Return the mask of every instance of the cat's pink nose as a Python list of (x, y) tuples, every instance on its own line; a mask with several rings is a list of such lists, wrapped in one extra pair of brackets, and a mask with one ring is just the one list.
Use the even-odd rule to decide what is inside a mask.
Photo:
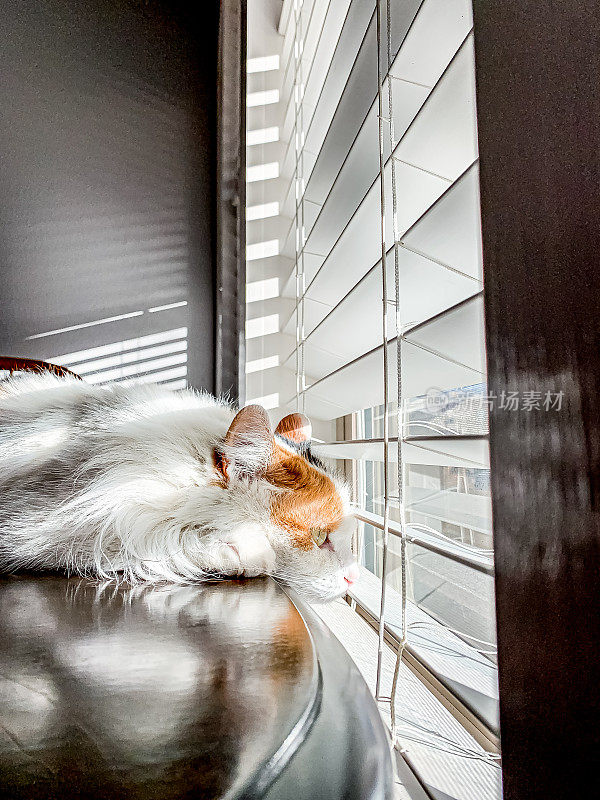
[(344, 576), (345, 581), (350, 585), (357, 581), (360, 575), (359, 566), (355, 563), (353, 563), (346, 568)]

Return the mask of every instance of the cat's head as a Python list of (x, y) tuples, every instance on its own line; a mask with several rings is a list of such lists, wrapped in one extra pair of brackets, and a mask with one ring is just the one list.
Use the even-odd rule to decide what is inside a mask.
[(343, 481), (326, 467), (311, 451), (311, 424), (307, 417), (298, 413), (285, 416), (273, 432), (266, 412), (261, 406), (247, 406), (240, 411), (231, 424), (222, 447), (216, 451), (216, 465), (222, 487), (247, 517), (249, 526), (261, 525), (275, 554), (275, 564), (269, 574), (315, 599), (327, 600), (343, 595), (359, 575), (352, 551), (353, 519), (350, 514), (348, 490)]

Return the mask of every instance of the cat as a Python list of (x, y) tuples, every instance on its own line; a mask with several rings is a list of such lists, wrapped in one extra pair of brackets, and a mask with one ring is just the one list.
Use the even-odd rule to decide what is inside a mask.
[(90, 385), (69, 376), (21, 374), (0, 383), (0, 570), (47, 569), (133, 582), (192, 582), (212, 577), (269, 575), (323, 602), (343, 595), (359, 575), (351, 550), (353, 524), (346, 485), (311, 453), (311, 422), (302, 414), (289, 414), (272, 430), (266, 410), (253, 404), (238, 411), (209, 395), (189, 389), (176, 392), (157, 386)]

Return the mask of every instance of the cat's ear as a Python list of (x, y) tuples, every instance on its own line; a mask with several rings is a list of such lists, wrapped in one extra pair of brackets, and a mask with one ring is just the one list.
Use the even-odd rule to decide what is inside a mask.
[(272, 455), (273, 445), (273, 435), (269, 418), (265, 409), (258, 405), (250, 405), (241, 409), (232, 422), (226, 434), (222, 450), (215, 454), (216, 467), (227, 481), (233, 473), (248, 476), (258, 476), (266, 470)]
[(285, 416), (279, 423), (276, 428), (275, 433), (299, 444), (304, 444), (310, 442), (312, 435), (312, 426), (308, 417), (298, 412)]

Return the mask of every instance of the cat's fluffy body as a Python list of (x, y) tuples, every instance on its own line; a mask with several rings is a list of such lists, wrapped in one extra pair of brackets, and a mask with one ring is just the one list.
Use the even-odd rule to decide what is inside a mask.
[[(107, 577), (122, 576), (129, 581), (192, 581), (216, 575), (271, 574), (324, 600), (341, 594), (347, 588), (349, 568), (352, 562), (347, 492), (334, 476), (330, 476), (344, 509), (344, 517), (330, 533), (327, 547), (295, 547), (288, 531), (269, 513), (274, 494), (284, 491), (251, 471), (254, 455), (251, 443), (245, 443), (245, 452), (229, 453), (231, 466), (226, 481), (219, 481), (214, 458), (215, 448), (227, 454), (226, 434), (236, 414), (231, 407), (209, 396), (191, 391), (173, 392), (154, 386), (97, 386), (49, 375), (22, 375), (0, 383), (0, 569), (58, 569)], [(236, 471), (235, 464), (242, 461), (246, 468)]]

